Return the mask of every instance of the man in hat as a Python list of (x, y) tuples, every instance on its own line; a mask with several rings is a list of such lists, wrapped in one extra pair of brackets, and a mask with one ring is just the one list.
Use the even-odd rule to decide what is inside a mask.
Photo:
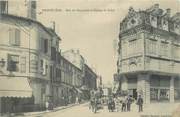
[(139, 107), (139, 112), (142, 112), (143, 110), (143, 98), (141, 96), (140, 94), (137, 100), (137, 104)]

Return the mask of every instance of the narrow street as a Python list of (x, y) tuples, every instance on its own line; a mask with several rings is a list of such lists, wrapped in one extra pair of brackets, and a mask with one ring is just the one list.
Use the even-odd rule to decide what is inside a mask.
[[(89, 111), (88, 103), (86, 103), (84, 104), (73, 106), (69, 108), (56, 111), (48, 112), (44, 113), (36, 114), (25, 116), (26, 117), (150, 117), (154, 116), (159, 117), (171, 117), (172, 112), (175, 110), (177, 110), (177, 106), (178, 108), (179, 104), (166, 104), (168, 103), (162, 104), (164, 103), (158, 104), (151, 104), (147, 106), (146, 104), (144, 107), (144, 112), (139, 113), (137, 109), (138, 109), (136, 104), (132, 104), (131, 108), (131, 112), (120, 112), (122, 111), (116, 112), (109, 112), (106, 105), (104, 108), (99, 110), (98, 111), (97, 113), (93, 113), (90, 109)], [(18, 117), (20, 117), (19, 115)], [(23, 115), (22, 117), (24, 117)], [(167, 108), (164, 108), (165, 107)]]
[[(86, 104), (84, 104), (77, 106), (72, 107), (67, 109), (61, 110), (55, 112), (51, 112), (42, 114), (34, 115), (33, 116), (31, 115), (31, 117), (127, 117), (125, 116), (132, 117), (140, 117), (140, 115), (137, 111), (135, 107), (134, 108), (132, 111), (133, 112), (109, 112), (106, 105), (104, 108), (105, 109), (101, 109), (96, 113), (94, 113), (90, 110), (89, 109), (87, 102)], [(30, 116), (26, 116), (29, 117), (30, 117)]]

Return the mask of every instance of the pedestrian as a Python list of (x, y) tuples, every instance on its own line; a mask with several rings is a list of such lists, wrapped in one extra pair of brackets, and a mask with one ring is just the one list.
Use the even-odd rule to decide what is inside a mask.
[(49, 107), (49, 102), (47, 100), (45, 104), (46, 108), (46, 111), (48, 111)]
[(130, 111), (131, 109), (132, 100), (130, 96), (128, 96), (127, 99), (127, 111)]
[(89, 109), (91, 109), (93, 105), (93, 98), (91, 98), (90, 101), (89, 105)]
[(111, 104), (112, 106), (112, 101), (111, 97), (109, 97), (108, 102), (108, 109), (110, 113), (112, 111), (112, 107)]
[(111, 108), (113, 113), (113, 111), (114, 111), (116, 107), (115, 106), (115, 99), (112, 99)]
[(142, 112), (143, 110), (143, 98), (141, 96), (140, 94), (137, 100), (137, 104), (139, 107), (139, 112)]
[(126, 111), (126, 99), (125, 96), (122, 100), (122, 106), (121, 111), (124, 112)]
[(77, 95), (76, 98), (76, 104), (78, 104), (78, 100), (79, 100)]
[(118, 96), (115, 101), (116, 111), (119, 112), (121, 106), (121, 102)]

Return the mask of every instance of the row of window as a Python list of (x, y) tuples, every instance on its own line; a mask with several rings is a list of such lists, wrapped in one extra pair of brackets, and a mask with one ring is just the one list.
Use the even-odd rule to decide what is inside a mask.
[[(170, 89), (163, 89), (155, 88), (151, 88), (150, 91), (150, 97), (151, 101), (169, 101), (170, 99)], [(176, 100), (180, 100), (180, 89), (174, 89), (174, 99)]]
[[(81, 73), (78, 74), (78, 72), (76, 69), (75, 72), (71, 71), (72, 72), (68, 71), (65, 67), (65, 70), (63, 71), (58, 68), (54, 69), (53, 68), (55, 67), (50, 66), (50, 77), (53, 78), (53, 81), (60, 81), (64, 82), (68, 84), (72, 84), (72, 79), (74, 78), (77, 85), (80, 84), (79, 81), (79, 80), (81, 77)], [(26, 71), (26, 57), (21, 57), (18, 55), (14, 55), (8, 54), (7, 65), (7, 70), (13, 72), (18, 72), (25, 73)], [(40, 59), (42, 60), (38, 61), (38, 57), (34, 55), (31, 56), (30, 67), (30, 72), (33, 73), (37, 73), (40, 69), (40, 73), (43, 75), (47, 75), (49, 67), (48, 68), (48, 64), (46, 60), (44, 59)], [(76, 76), (73, 76), (74, 75)]]
[[(12, 46), (20, 46), (21, 42), (21, 31), (19, 29), (15, 28), (10, 28), (9, 31), (9, 44)], [(39, 40), (39, 48), (42, 52), (47, 53), (48, 53), (50, 49), (49, 45), (50, 47), (49, 41), (48, 43), (48, 39), (42, 38)]]
[(141, 44), (139, 39), (135, 39), (133, 40), (132, 40), (128, 42), (124, 42), (122, 46), (122, 51), (123, 57), (131, 56), (136, 55), (142, 51), (141, 48)]
[(62, 71), (61, 76), (61, 81), (68, 84), (72, 84), (72, 80), (73, 76), (67, 72)]
[[(170, 50), (169, 44), (164, 42), (161, 42), (158, 46), (158, 41), (154, 40), (146, 40), (146, 45), (147, 51), (149, 54), (158, 55), (169, 57), (171, 54), (169, 50)], [(174, 45), (173, 45), (172, 49), (173, 49), (172, 53), (174, 58), (180, 58), (180, 54), (179, 56), (180, 50), (180, 46)]]
[[(16, 55), (8, 54), (7, 63), (7, 70), (13, 72), (17, 72), (26, 73), (26, 68), (27, 66), (26, 67), (27, 60), (26, 62), (26, 57), (21, 57), (18, 55)], [(47, 75), (48, 71), (48, 67), (47, 63), (45, 59), (41, 59), (43, 60), (40, 60), (40, 73), (43, 75)], [(38, 68), (38, 61), (34, 59), (33, 58), (30, 62), (30, 72), (33, 73), (37, 73), (39, 71)]]

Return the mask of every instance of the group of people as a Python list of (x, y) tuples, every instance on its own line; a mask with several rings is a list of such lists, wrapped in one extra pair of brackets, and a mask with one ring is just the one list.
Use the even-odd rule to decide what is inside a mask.
[[(116, 97), (110, 96), (107, 101), (107, 104), (109, 112), (112, 112), (116, 110), (119, 111), (121, 109), (122, 112), (131, 111), (131, 107), (132, 103), (136, 102), (135, 101), (135, 99), (134, 99), (130, 96)], [(141, 112), (143, 111), (143, 99), (140, 94), (137, 99), (136, 103), (138, 106), (138, 111)], [(91, 99), (90, 104), (90, 109), (92, 106), (93, 111), (95, 109), (96, 112), (98, 108), (97, 107), (99, 103), (98, 102), (96, 98), (92, 98), (94, 99)], [(104, 102), (103, 100), (102, 102)]]
[[(134, 101), (135, 103), (135, 99), (134, 99), (130, 96), (126, 96), (128, 97), (124, 97), (124, 98), (120, 100), (121, 106), (121, 111), (123, 112), (127, 111), (131, 111), (131, 105)], [(136, 104), (137, 104), (139, 108), (138, 109), (139, 112), (142, 112), (143, 110), (143, 99), (140, 94), (139, 97), (137, 99)]]

